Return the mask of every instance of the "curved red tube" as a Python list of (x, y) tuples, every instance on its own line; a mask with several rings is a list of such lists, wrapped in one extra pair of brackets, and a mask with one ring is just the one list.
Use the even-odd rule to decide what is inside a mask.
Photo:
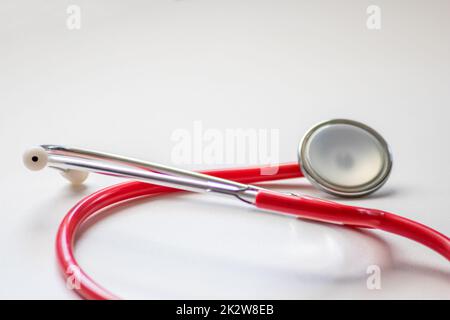
[[(299, 197), (267, 191), (260, 191), (257, 195), (255, 204), (259, 208), (292, 214), (304, 218), (361, 227), (376, 228), (404, 236), (419, 242), (438, 252), (450, 260), (449, 238), (432, 229), (407, 219), (385, 212), (378, 210), (360, 208), (308, 197)], [(64, 275), (79, 295), (87, 299), (117, 299), (118, 297), (103, 288), (88, 276), (79, 266), (74, 256), (73, 248), (76, 235), (81, 225), (89, 218), (104, 208), (137, 198), (154, 196), (182, 191), (175, 189), (139, 182), (126, 182), (103, 189), (83, 199), (70, 210), (59, 227), (56, 242), (57, 259)], [(273, 175), (261, 175), (262, 167), (235, 169), (214, 170), (202, 172), (211, 175), (244, 183), (251, 183), (300, 177), (302, 174), (297, 163), (280, 164), (277, 173)]]
[(432, 249), (442, 255), (448, 260), (450, 260), (450, 239), (437, 231), (430, 228), (419, 223), (390, 213), (375, 209), (370, 209), (346, 205), (338, 203), (315, 198), (302, 196), (303, 197), (282, 194), (263, 190), (258, 193), (256, 199), (256, 205), (258, 208), (287, 213), (303, 218), (332, 223), (342, 224), (351, 226), (378, 229), (406, 237), (422, 244)]
[[(125, 201), (143, 197), (149, 197), (176, 192), (181, 192), (180, 190), (139, 182), (125, 182), (101, 190), (83, 199), (72, 208), (67, 214), (61, 223), (57, 234), (56, 243), (56, 248), (57, 260), (62, 270), (64, 277), (69, 281), (72, 288), (81, 296), (87, 299), (117, 299), (117, 297), (99, 285), (88, 276), (79, 266), (74, 256), (73, 248), (76, 235), (81, 225), (90, 217), (99, 211), (105, 208)], [(277, 168), (276, 174), (270, 175), (263, 175), (262, 172), (271, 172), (273, 168), (254, 167), (237, 169), (229, 169), (205, 171), (204, 173), (211, 175), (244, 183), (254, 183), (258, 182), (301, 177), (303, 176), (299, 168), (298, 163), (289, 163), (285, 164), (280, 164)]]

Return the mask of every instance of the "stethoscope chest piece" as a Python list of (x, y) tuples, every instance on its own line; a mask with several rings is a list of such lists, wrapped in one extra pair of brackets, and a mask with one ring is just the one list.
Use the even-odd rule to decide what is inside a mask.
[(334, 195), (350, 197), (362, 196), (373, 192), (380, 188), (386, 181), (391, 171), (392, 165), (392, 156), (388, 145), (382, 136), (371, 128), (359, 122), (346, 119), (335, 119), (320, 123), (310, 129), (303, 138), (300, 144), (298, 152), (299, 160), (302, 172), (309, 181), (319, 188)]

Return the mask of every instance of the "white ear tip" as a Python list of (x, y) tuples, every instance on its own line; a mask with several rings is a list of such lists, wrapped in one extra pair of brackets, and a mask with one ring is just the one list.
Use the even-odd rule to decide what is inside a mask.
[(23, 155), (23, 162), (24, 164), (29, 170), (36, 171), (40, 170), (46, 167), (48, 162), (48, 155), (46, 151), (41, 147), (35, 147), (26, 151)]
[(62, 170), (61, 175), (68, 180), (74, 185), (81, 185), (87, 178), (89, 174), (87, 171), (83, 171), (77, 170), (68, 169), (68, 170), (63, 171)]

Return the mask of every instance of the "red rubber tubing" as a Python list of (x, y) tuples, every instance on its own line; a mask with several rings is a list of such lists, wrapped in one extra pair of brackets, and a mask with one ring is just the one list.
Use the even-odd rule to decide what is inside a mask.
[[(310, 197), (299, 197), (267, 191), (260, 191), (256, 198), (256, 206), (263, 209), (290, 214), (303, 218), (367, 228), (376, 228), (397, 234), (417, 241), (429, 247), (450, 260), (449, 238), (432, 229), (418, 223), (383, 211), (349, 206)], [(56, 248), (57, 260), (66, 279), (69, 278), (75, 291), (82, 297), (88, 299), (118, 299), (118, 297), (99, 285), (82, 270), (75, 259), (73, 247), (78, 230), (85, 221), (103, 209), (123, 202), (138, 198), (155, 196), (177, 192), (181, 190), (139, 182), (127, 182), (108, 187), (84, 198), (69, 211), (63, 220), (59, 228), (56, 240)], [(277, 174), (271, 175), (262, 175), (261, 167), (237, 169), (212, 170), (203, 172), (207, 174), (244, 183), (252, 183), (300, 177), (303, 176), (296, 162), (279, 165)]]
[[(155, 196), (177, 192), (181, 192), (181, 190), (140, 182), (126, 182), (102, 189), (86, 197), (76, 204), (65, 216), (59, 227), (56, 239), (56, 251), (57, 261), (66, 280), (71, 282), (71, 286), (82, 298), (99, 300), (110, 299), (120, 299), (98, 284), (85, 273), (80, 267), (75, 258), (73, 248), (77, 233), (82, 224), (88, 219), (103, 209), (123, 202), (138, 198)], [(229, 169), (205, 171), (204, 173), (211, 175), (244, 183), (254, 183), (258, 182), (303, 177), (297, 162), (278, 165), (276, 174), (270, 175), (262, 175), (261, 172), (266, 172), (273, 171), (272, 169), (264, 171), (262, 167), (254, 167), (238, 169)]]
[(305, 196), (293, 196), (264, 190), (257, 193), (255, 204), (258, 208), (295, 215), (301, 218), (309, 219), (331, 223), (341, 224), (358, 227), (379, 229), (411, 239), (420, 243), (430, 248), (450, 260), (450, 239), (439, 232), (417, 222), (380, 210), (357, 207)]

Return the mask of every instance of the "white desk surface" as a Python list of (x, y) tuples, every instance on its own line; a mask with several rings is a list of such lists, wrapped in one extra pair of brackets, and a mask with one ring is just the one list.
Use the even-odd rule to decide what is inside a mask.
[[(201, 121), (204, 127), (220, 130), (244, 128), (280, 130), (279, 159), (284, 162), (296, 159), (296, 145), (305, 131), (318, 121), (337, 117), (359, 119), (383, 133), (393, 149), (395, 164), (391, 178), (383, 189), (371, 197), (343, 202), (392, 211), (450, 234), (450, 125), (450, 3), (446, 1), (375, 1), (382, 11), (382, 30), (367, 30), (366, 25), (368, 1), (226, 1), (222, 0), (94, 1), (29, 1), (7, 0), (0, 4), (0, 140), (3, 148), (1, 160), (0, 200), (0, 299), (25, 298), (77, 299), (76, 295), (66, 288), (55, 263), (54, 243), (57, 227), (67, 211), (82, 197), (118, 181), (107, 177), (92, 177), (83, 189), (73, 189), (53, 171), (29, 172), (21, 164), (21, 154), (27, 147), (44, 143), (74, 145), (118, 153), (171, 164), (172, 134), (177, 129), (191, 130), (195, 121)], [(270, 215), (229, 200), (209, 196), (187, 195), (144, 201), (112, 212), (82, 233), (75, 250), (80, 263), (95, 280), (125, 298), (217, 298), (336, 299), (450, 298), (449, 262), (428, 249), (409, 240), (379, 232), (364, 232)], [(324, 196), (302, 179), (269, 184), (272, 188)], [(82, 9), (81, 29), (69, 31), (66, 26), (66, 7), (74, 3)], [(366, 285), (368, 265), (381, 267), (381, 290), (369, 290)], [(185, 168), (199, 169), (224, 165), (185, 164)]]

